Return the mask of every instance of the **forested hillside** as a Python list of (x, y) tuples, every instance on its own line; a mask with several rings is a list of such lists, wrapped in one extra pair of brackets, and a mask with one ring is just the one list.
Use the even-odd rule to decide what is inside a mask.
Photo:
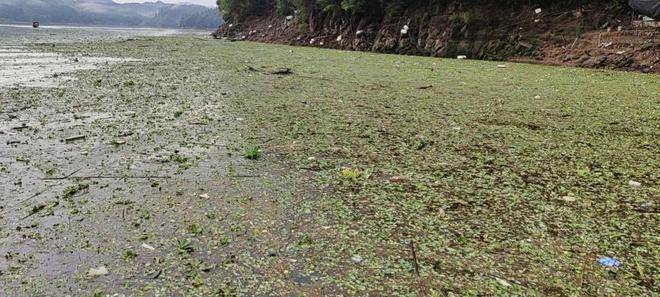
[[(443, 0), (218, 0), (218, 5), (227, 16), (239, 21), (248, 17), (266, 13), (274, 9), (281, 15), (297, 15), (300, 19), (313, 18), (320, 15), (330, 15), (338, 17), (350, 17), (371, 20), (375, 20), (385, 17), (394, 17), (401, 16), (408, 9), (424, 6), (449, 6), (462, 14), (455, 16), (459, 18), (469, 18), (474, 16), (465, 13), (470, 5), (499, 5), (503, 8), (508, 8), (512, 6), (535, 5), (546, 5), (550, 4), (570, 6), (595, 1), (571, 0), (550, 1), (544, 0), (531, 1), (527, 0), (467, 0), (463, 1)], [(603, 7), (626, 3), (622, 0), (601, 0)]]
[(44, 24), (69, 24), (92, 25), (162, 27), (177, 28), (215, 28), (223, 23), (217, 9), (198, 5), (177, 5), (160, 2), (146, 3), (128, 3), (124, 4), (116, 3), (110, 0), (0, 0), (0, 22), (10, 23), (39, 21)]

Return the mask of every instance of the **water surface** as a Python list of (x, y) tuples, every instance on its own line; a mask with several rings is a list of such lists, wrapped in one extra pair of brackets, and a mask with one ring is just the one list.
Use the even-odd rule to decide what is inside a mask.
[(161, 36), (192, 35), (207, 35), (211, 32), (197, 30), (181, 29), (149, 28), (104, 27), (53, 26), (42, 26), (36, 29), (28, 25), (22, 25), (0, 24), (0, 45), (12, 44), (43, 43), (79, 42), (89, 41), (106, 40), (110, 41), (123, 39), (140, 36)]
[(13, 86), (38, 87), (54, 87), (65, 81), (73, 78), (66, 73), (81, 70), (88, 70), (111, 64), (137, 60), (85, 56), (67, 57), (60, 54), (33, 50), (28, 46), (32, 44), (52, 44), (88, 42), (97, 41), (114, 41), (143, 36), (168, 36), (191, 35), (208, 36), (208, 32), (196, 30), (145, 28), (96, 27), (54, 26), (43, 26), (37, 29), (27, 25), (0, 25), (0, 88)]

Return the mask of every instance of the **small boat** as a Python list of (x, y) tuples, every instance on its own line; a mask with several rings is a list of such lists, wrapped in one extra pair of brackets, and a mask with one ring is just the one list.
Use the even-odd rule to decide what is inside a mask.
[(39, 28), (40, 24), (39, 22), (33, 22), (32, 24), (33, 28)]

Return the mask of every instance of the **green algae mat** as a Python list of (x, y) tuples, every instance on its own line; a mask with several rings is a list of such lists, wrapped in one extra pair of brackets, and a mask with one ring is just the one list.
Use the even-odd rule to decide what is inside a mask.
[(213, 40), (198, 37), (129, 38), (122, 41), (32, 45), (31, 49), (74, 57), (113, 57), (129, 62), (67, 74), (75, 78), (54, 89), (15, 87), (1, 89), (0, 180), (3, 184), (0, 213), (0, 295), (15, 296), (299, 296), (652, 296), (659, 292), (660, 238), (658, 206), (660, 195), (660, 76), (507, 63), (386, 55)]

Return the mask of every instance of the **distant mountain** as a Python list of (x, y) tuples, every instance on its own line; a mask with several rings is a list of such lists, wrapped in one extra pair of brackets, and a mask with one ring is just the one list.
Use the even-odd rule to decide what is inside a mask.
[(0, 22), (10, 23), (39, 21), (43, 24), (65, 24), (146, 27), (189, 28), (216, 28), (223, 23), (218, 10), (199, 5), (188, 4), (178, 5), (159, 2), (117, 4), (111, 0), (0, 0)]

